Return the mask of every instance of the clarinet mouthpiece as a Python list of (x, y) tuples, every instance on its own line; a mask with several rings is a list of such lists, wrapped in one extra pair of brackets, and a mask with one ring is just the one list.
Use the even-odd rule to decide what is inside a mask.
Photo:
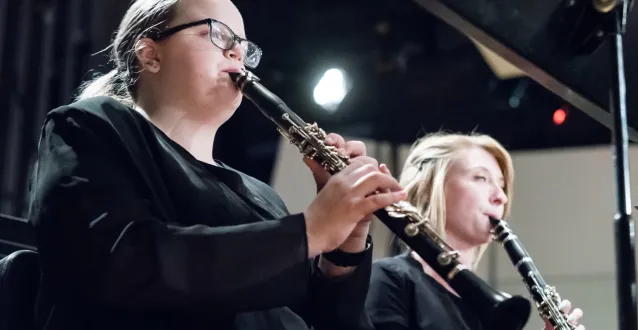
[[(240, 72), (228, 72), (229, 75), (234, 85), (235, 85), (243, 94), (247, 84), (252, 83), (257, 83), (260, 79), (250, 71), (244, 69)], [(270, 94), (275, 95), (268, 91), (262, 86), (259, 87)]]
[(238, 85), (237, 84), (238, 82), (240, 77), (242, 76), (242, 73), (238, 72), (228, 72), (229, 75), (234, 84)]

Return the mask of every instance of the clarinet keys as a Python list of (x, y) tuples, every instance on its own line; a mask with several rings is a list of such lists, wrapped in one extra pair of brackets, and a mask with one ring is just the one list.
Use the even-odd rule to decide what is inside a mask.
[(454, 251), (448, 251), (440, 253), (437, 257), (437, 261), (438, 261), (440, 265), (445, 266), (449, 265), (452, 261), (457, 259), (460, 255), (460, 252), (456, 250), (452, 250)]
[(509, 227), (507, 223), (503, 220), (490, 217), (490, 220), (493, 227), (492, 232), (494, 239), (502, 244), (510, 260), (521, 276), (526, 286), (533, 301), (535, 302), (539, 315), (550, 322), (553, 326), (555, 330), (571, 330), (576, 329), (574, 325), (570, 323), (568, 318), (560, 308), (561, 299), (559, 295), (556, 291), (555, 287), (547, 285), (535, 265), (532, 259), (527, 252), (518, 238)]

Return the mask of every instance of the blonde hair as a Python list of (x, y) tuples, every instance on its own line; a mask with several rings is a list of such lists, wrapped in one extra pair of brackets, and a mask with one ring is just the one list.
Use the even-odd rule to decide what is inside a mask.
[(97, 96), (110, 96), (131, 107), (135, 108), (136, 92), (136, 86), (140, 70), (140, 66), (137, 59), (135, 46), (141, 38), (152, 36), (159, 32), (173, 20), (179, 0), (135, 0), (128, 9), (117, 30), (111, 45), (110, 60), (115, 66), (113, 70), (99, 77), (80, 86), (76, 100)]
[[(430, 224), (436, 233), (445, 239), (446, 209), (445, 191), (444, 189), (448, 171), (455, 157), (461, 152), (470, 148), (477, 147), (484, 149), (494, 157), (503, 173), (505, 182), (504, 191), (509, 201), (505, 204), (504, 216), (509, 215), (513, 191), (514, 171), (511, 156), (499, 142), (487, 135), (475, 133), (467, 134), (461, 134), (438, 132), (423, 137), (416, 141), (412, 146), (403, 168), (399, 181), (408, 194), (408, 201), (417, 208), (423, 217), (430, 219)], [(481, 258), (486, 249), (488, 244), (483, 244), (476, 249), (476, 259), (471, 269), (476, 269)], [(408, 247), (395, 236), (393, 240), (393, 246), (404, 252)]]

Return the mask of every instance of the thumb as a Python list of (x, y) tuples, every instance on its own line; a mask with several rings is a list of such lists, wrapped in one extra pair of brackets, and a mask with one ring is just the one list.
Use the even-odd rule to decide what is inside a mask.
[(303, 161), (313, 174), (318, 173), (325, 172), (325, 169), (316, 161), (307, 157), (303, 157)]
[(320, 179), (323, 181), (327, 181), (330, 176), (330, 174), (316, 161), (307, 157), (303, 157), (303, 161), (310, 170), (312, 173), (315, 179)]

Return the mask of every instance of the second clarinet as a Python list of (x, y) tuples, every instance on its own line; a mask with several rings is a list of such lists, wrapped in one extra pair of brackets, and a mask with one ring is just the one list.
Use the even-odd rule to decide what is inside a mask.
[(509, 258), (521, 276), (531, 296), (535, 303), (541, 317), (548, 320), (553, 326), (555, 330), (572, 330), (577, 327), (570, 323), (566, 315), (560, 308), (561, 298), (553, 286), (549, 286), (543, 279), (531, 258), (516, 235), (512, 231), (506, 221), (490, 217), (492, 228), (492, 233), (496, 241), (501, 242)]

